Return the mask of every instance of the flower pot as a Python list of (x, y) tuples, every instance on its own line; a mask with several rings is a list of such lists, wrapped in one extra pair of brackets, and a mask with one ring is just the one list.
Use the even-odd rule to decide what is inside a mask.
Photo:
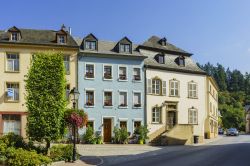
[(144, 140), (139, 140), (139, 144), (142, 145), (144, 144)]

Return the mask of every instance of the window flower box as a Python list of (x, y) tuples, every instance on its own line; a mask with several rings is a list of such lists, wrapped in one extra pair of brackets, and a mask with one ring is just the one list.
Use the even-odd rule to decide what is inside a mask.
[(105, 79), (112, 79), (112, 78), (111, 74), (107, 73), (105, 73), (104, 76)]
[(134, 75), (134, 80), (138, 81), (142, 80), (141, 79), (140, 75)]
[(124, 75), (120, 74), (119, 77), (120, 80), (126, 80), (126, 78), (127, 80), (126, 75)]
[(88, 72), (84, 75), (88, 78), (94, 78), (94, 73)]
[(94, 106), (94, 105), (93, 101), (87, 101), (86, 104), (88, 106)]
[(134, 104), (134, 107), (141, 107), (141, 104), (139, 102), (138, 104)]

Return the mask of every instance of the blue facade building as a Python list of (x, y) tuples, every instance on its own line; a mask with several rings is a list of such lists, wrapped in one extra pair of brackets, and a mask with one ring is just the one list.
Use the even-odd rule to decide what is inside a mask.
[(144, 88), (145, 90), (144, 81), (144, 62), (145, 56), (141, 55), (136, 49), (136, 47), (126, 36), (118, 42), (100, 41), (92, 34), (89, 34), (83, 39), (77, 41), (80, 47), (80, 51), (78, 57), (78, 87), (80, 94), (78, 105), (79, 108), (84, 110), (88, 115), (89, 119), (88, 126), (92, 126), (95, 132), (100, 131), (102, 134), (104, 142), (110, 142), (113, 135), (113, 131), (114, 127), (124, 127), (132, 134), (134, 130), (137, 126), (144, 125), (145, 114), (144, 107)]

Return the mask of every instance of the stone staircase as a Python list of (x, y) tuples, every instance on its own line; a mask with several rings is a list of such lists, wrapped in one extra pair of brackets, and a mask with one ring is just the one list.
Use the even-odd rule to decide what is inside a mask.
[(171, 145), (186, 145), (193, 144), (193, 126), (188, 124), (176, 124), (171, 130), (167, 130), (166, 127), (163, 127), (159, 129), (155, 132), (150, 135), (149, 136), (150, 145), (156, 145), (160, 146)]

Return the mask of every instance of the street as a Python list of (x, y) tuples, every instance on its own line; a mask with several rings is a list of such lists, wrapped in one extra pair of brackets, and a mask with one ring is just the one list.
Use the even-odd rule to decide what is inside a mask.
[[(103, 161), (104, 161), (102, 165), (137, 166), (140, 165), (168, 166), (229, 166), (249, 166), (250, 164), (249, 160), (250, 148), (250, 135), (241, 135), (237, 137), (228, 137), (224, 136), (219, 140), (205, 145), (195, 146), (187, 146), (161, 147), (161, 149), (140, 154), (130, 155), (123, 155), (119, 156), (119, 154), (112, 156), (102, 156)], [(171, 148), (173, 150), (167, 150)], [(126, 149), (123, 150), (126, 151)]]

